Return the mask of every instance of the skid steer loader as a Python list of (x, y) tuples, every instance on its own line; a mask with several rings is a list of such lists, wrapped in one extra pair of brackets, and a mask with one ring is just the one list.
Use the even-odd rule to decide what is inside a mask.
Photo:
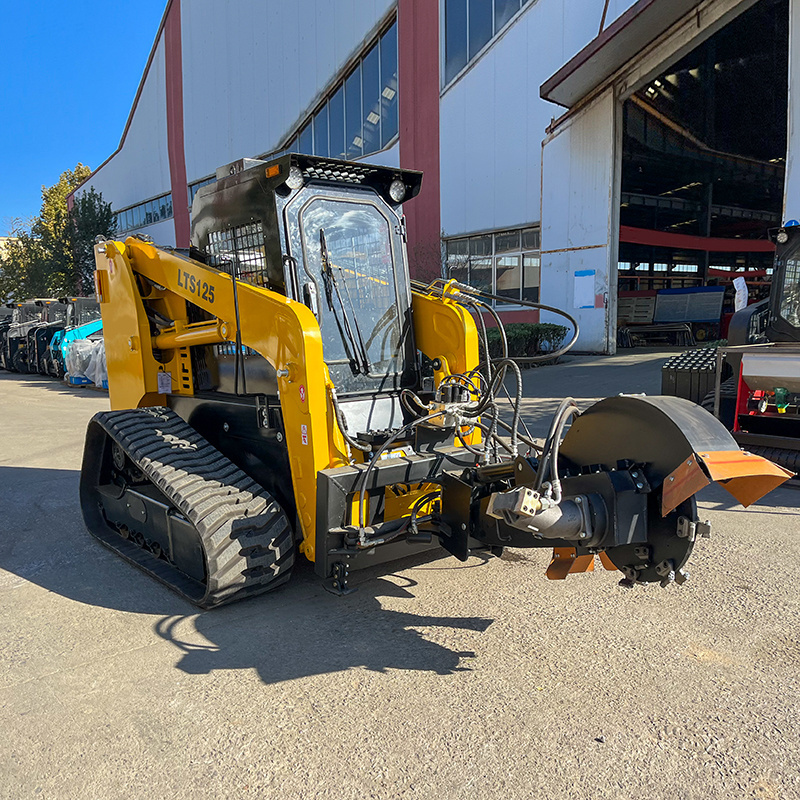
[(3, 336), (2, 345), (0, 352), (0, 364), (6, 370), (23, 373), (30, 371), (36, 371), (36, 362), (31, 357), (32, 346), (35, 341), (35, 330), (43, 324), (43, 317), (47, 309), (47, 305), (56, 302), (53, 298), (47, 299), (33, 299), (22, 302), (15, 302), (8, 304), (12, 311), (12, 321)]
[(94, 340), (102, 337), (102, 321), (99, 306), (95, 298), (83, 297), (67, 297), (59, 299), (66, 307), (66, 316), (65, 327), (54, 334), (48, 346), (46, 362), (48, 374), (60, 379), (65, 377), (67, 354), (70, 346), (74, 342), (90, 338)]
[[(244, 160), (219, 170), (216, 181), (197, 192), (192, 209), (192, 249), (162, 249), (138, 237), (96, 244), (96, 289), (102, 312), (112, 411), (97, 414), (88, 427), (81, 477), (81, 504), (87, 527), (101, 542), (203, 608), (273, 589), (286, 581), (299, 554), (310, 561), (331, 592), (347, 594), (351, 571), (440, 547), (463, 561), (473, 552), (500, 554), (504, 547), (554, 547), (548, 578), (592, 570), (597, 555), (608, 569), (621, 569), (624, 583), (682, 583), (695, 539), (710, 529), (697, 515), (694, 493), (717, 479), (745, 506), (781, 483), (788, 474), (764, 459), (742, 452), (719, 421), (689, 401), (666, 397), (620, 396), (600, 401), (582, 413), (568, 397), (559, 405), (545, 441), (532, 440), (520, 424), (521, 376), (514, 360), (489, 358), (485, 314), (503, 329), (489, 294), (449, 280), (425, 286), (409, 280), (401, 203), (412, 202), (421, 185), (421, 173), (294, 154), (268, 162)], [(503, 413), (508, 383), (517, 388)]]

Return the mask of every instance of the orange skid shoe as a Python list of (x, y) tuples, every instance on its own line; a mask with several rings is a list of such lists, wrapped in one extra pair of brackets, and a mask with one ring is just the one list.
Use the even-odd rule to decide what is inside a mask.
[[(551, 580), (565, 580), (568, 574), (572, 574), (593, 571), (595, 566), (594, 555), (584, 555), (578, 556), (575, 547), (554, 547), (550, 564), (546, 572), (546, 577)], [(602, 566), (607, 570), (614, 571), (618, 569), (604, 552), (600, 552), (599, 555)]]

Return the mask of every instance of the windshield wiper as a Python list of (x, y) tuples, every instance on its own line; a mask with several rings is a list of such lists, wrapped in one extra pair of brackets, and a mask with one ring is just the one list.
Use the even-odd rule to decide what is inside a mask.
[[(349, 290), (345, 280), (345, 288), (353, 315), (353, 324), (343, 301), (338, 282), (334, 273), (326, 241), (324, 229), (320, 228), (320, 249), (322, 264), (322, 272), (327, 302), (329, 307), (333, 314), (353, 372), (355, 374), (363, 373), (367, 375), (371, 374), (372, 368), (358, 323)], [(334, 304), (334, 294), (341, 311), (341, 320)], [(355, 335), (352, 328), (355, 327)]]

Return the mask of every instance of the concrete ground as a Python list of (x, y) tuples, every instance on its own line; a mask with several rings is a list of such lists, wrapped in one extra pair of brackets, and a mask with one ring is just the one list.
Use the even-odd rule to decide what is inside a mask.
[[(800, 589), (799, 491), (780, 489), (746, 512), (719, 488), (702, 495), (702, 513), (714, 523), (713, 539), (700, 541), (690, 563), (692, 578), (684, 587), (620, 589), (618, 573), (600, 571), (555, 583), (545, 580), (546, 552), (515, 550), (499, 559), (398, 564), (391, 575), (357, 573), (358, 592), (344, 599), (328, 595), (305, 568), (285, 589), (210, 613), (197, 610), (105, 550), (85, 533), (78, 506), (78, 479), (85, 422), (109, 402), (103, 394), (0, 372), (0, 780), (0, 798), (21, 798), (435, 798), (441, 800), (496, 798), (671, 798), (780, 800), (800, 797)], [(537, 431), (564, 393), (581, 400), (619, 392), (658, 391), (664, 352), (638, 351), (615, 358), (576, 357), (559, 366), (525, 371), (526, 407)]]
[[(606, 397), (622, 393), (641, 393), (656, 395), (661, 393), (661, 365), (673, 354), (684, 352), (684, 348), (638, 348), (623, 350), (612, 358), (604, 356), (565, 356), (558, 365), (523, 369), (523, 418), (527, 420), (530, 431), (537, 439), (546, 436), (552, 415), (564, 395), (574, 397), (581, 408)], [(507, 386), (513, 397), (512, 379), (507, 379)]]

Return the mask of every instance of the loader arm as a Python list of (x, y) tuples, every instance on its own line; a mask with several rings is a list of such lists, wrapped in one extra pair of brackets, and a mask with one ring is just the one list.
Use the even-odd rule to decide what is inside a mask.
[[(346, 448), (331, 409), (328, 392), (330, 384), (317, 320), (306, 306), (264, 288), (235, 279), (224, 272), (131, 237), (125, 243), (108, 241), (96, 246), (97, 286), (103, 314), (111, 406), (113, 410), (166, 405), (166, 394), (159, 391), (159, 373), (169, 375), (172, 394), (193, 394), (187, 345), (236, 342), (259, 353), (277, 370), (281, 407), (285, 425), (293, 488), (303, 535), (302, 551), (313, 561), (316, 517), (316, 475), (319, 470), (345, 463)], [(152, 336), (151, 322), (146, 313), (144, 299), (175, 324)], [(208, 322), (188, 324), (185, 301), (192, 303), (213, 317)], [(141, 291), (143, 284), (150, 290), (144, 297)], [(160, 351), (163, 362), (153, 354)]]

